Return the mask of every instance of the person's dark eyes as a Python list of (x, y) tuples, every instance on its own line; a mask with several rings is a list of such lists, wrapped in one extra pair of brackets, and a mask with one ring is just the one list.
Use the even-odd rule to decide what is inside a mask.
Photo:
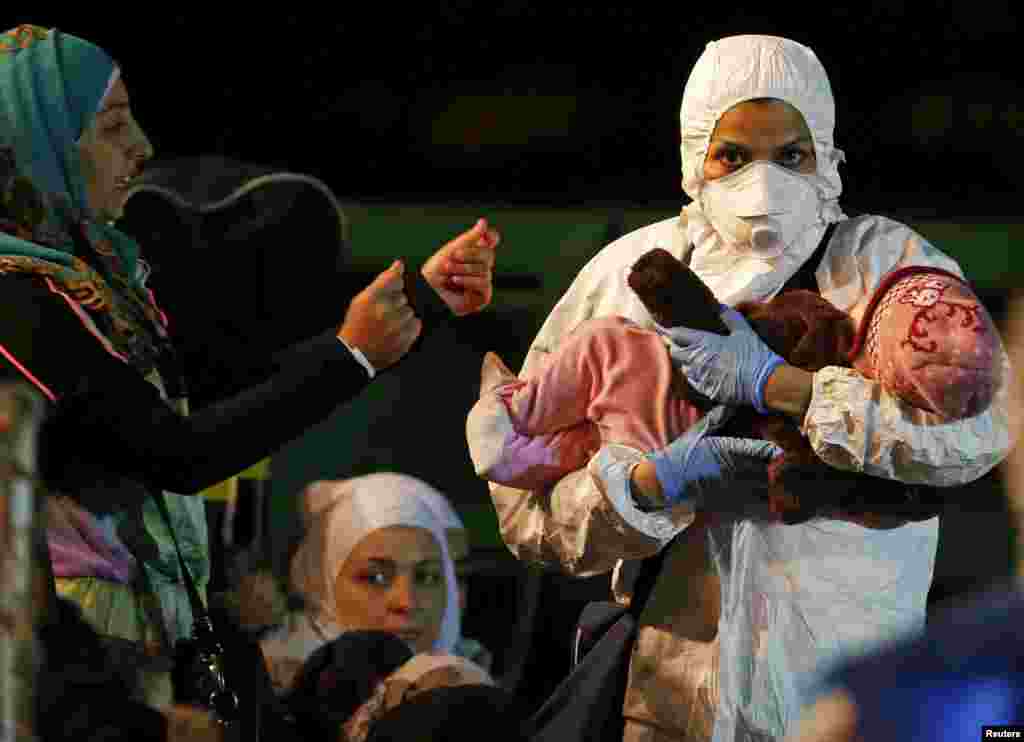
[(727, 165), (731, 167), (736, 167), (745, 163), (745, 155), (740, 149), (733, 147), (724, 147), (719, 152), (719, 159)]
[(778, 159), (778, 163), (790, 169), (797, 169), (804, 165), (811, 156), (807, 151), (797, 147), (793, 147), (784, 150)]

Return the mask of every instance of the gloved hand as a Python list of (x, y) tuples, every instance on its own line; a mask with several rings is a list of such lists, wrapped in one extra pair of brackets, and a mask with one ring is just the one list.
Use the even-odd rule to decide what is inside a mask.
[(721, 317), (730, 330), (728, 336), (680, 327), (667, 328), (656, 325), (657, 332), (671, 341), (669, 349), (675, 366), (681, 370), (695, 390), (716, 402), (728, 405), (750, 405), (762, 413), (767, 413), (764, 403), (764, 387), (771, 373), (786, 362), (760, 339), (747, 321), (738, 311), (724, 306)]
[(697, 505), (703, 504), (714, 491), (726, 488), (745, 479), (755, 483), (767, 483), (766, 463), (772, 458), (781, 454), (782, 449), (770, 441), (707, 435), (722, 426), (731, 414), (731, 410), (723, 406), (717, 406), (685, 433), (663, 449), (648, 454), (647, 458), (653, 461), (662, 493), (669, 505), (692, 499)]

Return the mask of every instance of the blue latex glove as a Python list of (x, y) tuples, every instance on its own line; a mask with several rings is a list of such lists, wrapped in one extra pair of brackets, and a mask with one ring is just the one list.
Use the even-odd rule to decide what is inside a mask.
[(746, 479), (752, 483), (764, 484), (768, 480), (765, 468), (768, 461), (782, 453), (782, 449), (769, 441), (708, 435), (720, 427), (731, 415), (731, 409), (718, 405), (688, 431), (664, 448), (646, 455), (655, 465), (656, 475), (665, 498), (670, 506), (685, 500), (692, 500), (698, 506), (704, 503), (715, 490), (727, 489), (731, 485)]
[(728, 336), (680, 327), (656, 327), (657, 332), (672, 341), (669, 349), (675, 366), (681, 370), (693, 388), (710, 399), (722, 404), (753, 406), (759, 413), (767, 413), (764, 402), (764, 387), (771, 373), (786, 362), (760, 339), (747, 321), (738, 311), (724, 306), (721, 317), (730, 330)]

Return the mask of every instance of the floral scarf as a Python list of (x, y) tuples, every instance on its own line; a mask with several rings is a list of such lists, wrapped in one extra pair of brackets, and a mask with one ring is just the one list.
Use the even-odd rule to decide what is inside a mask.
[[(77, 143), (92, 119), (117, 69), (113, 61), (99, 48), (73, 36), (24, 24), (0, 36), (0, 273), (30, 273), (73, 301), (68, 304), (109, 352), (148, 375), (156, 366), (159, 356), (170, 352), (165, 320), (145, 284), (149, 271), (136, 243), (118, 229), (89, 219)], [(74, 69), (75, 86), (68, 85), (63, 70)]]

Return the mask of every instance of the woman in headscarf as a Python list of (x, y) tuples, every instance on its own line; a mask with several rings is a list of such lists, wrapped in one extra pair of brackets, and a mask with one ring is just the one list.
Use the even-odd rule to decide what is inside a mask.
[(302, 500), (307, 531), (291, 562), (291, 587), (304, 598), (306, 608), (285, 627), (260, 643), (275, 685), (280, 691), (289, 688), (298, 669), (314, 650), (348, 631), (372, 629), (387, 631), (403, 638), (414, 652), (454, 653), (459, 638), (461, 620), (454, 563), (449, 548), (446, 521), (431, 502), (440, 494), (416, 477), (392, 473), (378, 473), (341, 481), (316, 481), (305, 489)]
[[(58, 594), (78, 604), (90, 624), (109, 641), (122, 640), (147, 656), (166, 660), (175, 641), (191, 634), (193, 618), (171, 532), (157, 504), (162, 492), (194, 494), (258, 462), (360, 392), (377, 372), (399, 361), (432, 318), (477, 311), (490, 301), (490, 273), (498, 237), (483, 220), (439, 250), (409, 282), (399, 260), (350, 302), (341, 325), (280, 355), (269, 378), (235, 396), (188, 416), (186, 390), (167, 332), (167, 321), (146, 285), (148, 270), (136, 243), (109, 223), (118, 217), (130, 184), (154, 151), (133, 117), (128, 94), (117, 63), (97, 46), (63, 32), (25, 25), (0, 36), (0, 366), (34, 385), (54, 406), (43, 436), (44, 473), (49, 487), (49, 541)], [(188, 569), (202, 593), (208, 577), (207, 533), (201, 498), (165, 494), (168, 518)], [(403, 292), (422, 279), (423, 322), (415, 316)], [(154, 697), (166, 702), (166, 682)]]
[[(519, 557), (583, 576), (614, 570), (615, 596), (628, 602), (634, 571), (621, 566), (654, 554), (677, 536), (640, 619), (623, 710), (626, 740), (780, 739), (795, 728), (814, 676), (839, 659), (923, 626), (938, 537), (937, 517), (885, 530), (820, 517), (792, 527), (744, 515), (743, 502), (760, 483), (738, 482), (711, 431), (696, 454), (672, 446), (647, 455), (628, 446), (606, 445), (582, 468), (541, 493), (490, 486), (504, 540)], [(709, 43), (687, 81), (681, 109), (683, 189), (692, 200), (678, 216), (635, 230), (604, 249), (587, 264), (552, 311), (530, 349), (521, 376), (532, 377), (564, 338), (584, 320), (618, 314), (652, 329), (655, 323), (627, 284), (630, 267), (655, 246), (686, 262), (724, 305), (771, 298), (818, 253), (822, 260), (806, 285), (860, 324), (877, 289), (903, 267), (937, 268), (962, 278), (958, 264), (905, 225), (877, 215), (848, 218), (839, 207), (841, 151), (833, 145), (834, 103), (828, 78), (813, 50), (791, 40), (766, 36), (736, 36)], [(827, 367), (811, 375), (768, 355), (729, 309), (729, 337), (671, 329), (675, 356), (692, 386), (718, 402), (791, 415), (820, 459), (834, 467), (914, 485), (949, 487), (974, 481), (996, 466), (1010, 449), (1005, 382), (1010, 373), (1001, 347), (996, 359), (1002, 381), (988, 408), (954, 422), (901, 402), (876, 382), (849, 368)], [(922, 302), (922, 333), (929, 330), (928, 312), (945, 290), (910, 283), (898, 297)], [(727, 505), (735, 509), (730, 517), (715, 511)], [(877, 338), (890, 342), (883, 325)]]

